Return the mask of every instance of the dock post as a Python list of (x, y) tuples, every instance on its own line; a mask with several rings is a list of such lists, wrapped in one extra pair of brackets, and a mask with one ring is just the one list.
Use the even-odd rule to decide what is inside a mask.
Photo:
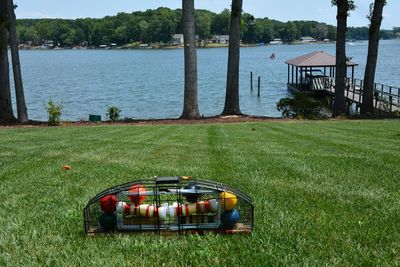
[(392, 88), (390, 85), (389, 90), (389, 94), (390, 108), (390, 112), (392, 112), (393, 99), (392, 96)]
[(253, 72), (250, 72), (250, 83), (251, 93), (253, 90)]
[(258, 76), (258, 97), (260, 97), (260, 90), (261, 82), (261, 78), (262, 77)]
[(397, 107), (400, 108), (400, 88), (397, 88)]

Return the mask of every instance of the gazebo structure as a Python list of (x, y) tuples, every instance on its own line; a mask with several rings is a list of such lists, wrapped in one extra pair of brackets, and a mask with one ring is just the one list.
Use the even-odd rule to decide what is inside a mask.
[[(322, 51), (316, 51), (287, 61), (284, 63), (288, 64), (288, 77), (287, 81), (288, 89), (294, 91), (305, 91), (313, 89), (324, 89), (322, 88), (311, 88), (316, 87), (323, 86), (323, 85), (317, 83), (323, 79), (315, 79), (318, 78), (325, 78), (330, 79), (334, 84), (334, 80), (336, 71), (336, 57)], [(354, 80), (354, 68), (359, 65), (350, 61), (347, 61), (347, 67), (351, 69), (351, 79)]]

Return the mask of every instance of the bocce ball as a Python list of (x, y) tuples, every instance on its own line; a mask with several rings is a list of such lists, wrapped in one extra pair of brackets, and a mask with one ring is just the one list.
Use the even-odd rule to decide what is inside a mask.
[(235, 226), (238, 222), (240, 218), (240, 216), (239, 212), (235, 209), (232, 210), (223, 212), (221, 216), (221, 220), (225, 229), (231, 229), (235, 227)]
[(131, 193), (135, 193), (139, 195), (130, 195), (129, 198), (133, 204), (138, 205), (142, 203), (146, 200), (146, 196), (145, 194), (141, 194), (147, 192), (145, 187), (143, 185), (139, 184), (135, 184), (131, 186), (128, 192)]
[(200, 190), (199, 186), (196, 183), (192, 182), (183, 188), (186, 189), (193, 190), (193, 192), (189, 193), (184, 193), (183, 195), (186, 199), (188, 202), (192, 202), (193, 203), (197, 202), (200, 197), (200, 194), (195, 192), (197, 191), (195, 190)]
[(115, 215), (114, 214), (110, 214), (104, 213), (100, 216), (99, 221), (101, 226), (105, 232), (107, 232), (114, 231), (116, 228), (117, 220)]
[(108, 213), (113, 213), (116, 209), (116, 204), (118, 200), (116, 196), (114, 195), (106, 195), (100, 199), (100, 206), (103, 211), (103, 212)]
[(237, 203), (237, 197), (233, 194), (226, 192), (222, 192), (221, 195), (221, 204), (223, 209), (227, 211), (233, 210), (236, 207)]
[(116, 210), (117, 210), (117, 214), (118, 216), (129, 215), (130, 213), (130, 204), (123, 202), (118, 202)]

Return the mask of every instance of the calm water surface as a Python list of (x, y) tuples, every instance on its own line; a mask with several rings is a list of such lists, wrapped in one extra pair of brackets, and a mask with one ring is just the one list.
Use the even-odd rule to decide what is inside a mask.
[[(139, 119), (179, 117), (182, 111), (184, 82), (183, 75), (183, 49), (171, 50), (69, 50), (47, 51), (21, 51), (21, 60), (28, 110), (31, 119), (46, 120), (45, 106), (50, 96), (57, 101), (62, 99), (64, 107), (62, 118), (68, 120), (88, 119), (88, 114), (101, 114), (104, 120), (107, 106), (116, 105), (122, 109), (121, 116)], [(242, 112), (249, 114), (279, 117), (280, 113), (276, 111), (276, 102), (288, 94), (286, 87), (287, 77), (287, 66), (284, 61), (314, 51), (323, 51), (335, 54), (335, 44), (325, 44), (323, 45), (289, 45), (249, 48), (241, 48), (240, 93), (240, 103)], [(198, 49), (199, 111), (206, 116), (219, 114), (223, 111), (225, 92), (228, 50), (224, 48), (217, 49)], [(376, 82), (400, 87), (400, 41), (381, 41)], [(356, 78), (363, 78), (367, 51), (367, 42), (360, 42), (347, 46), (347, 55), (360, 65), (356, 68)], [(257, 76), (261, 76), (262, 91), (259, 99), (256, 91), (250, 93), (250, 71), (253, 71), (255, 87)], [(274, 52), (277, 57), (274, 61), (268, 58)]]

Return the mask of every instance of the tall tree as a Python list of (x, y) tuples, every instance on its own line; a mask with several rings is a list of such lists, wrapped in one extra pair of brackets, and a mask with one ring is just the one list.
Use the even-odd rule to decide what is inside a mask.
[(300, 37), (300, 33), (295, 24), (296, 23), (291, 22), (287, 22), (284, 29), (283, 34), (283, 41), (288, 43), (292, 43), (292, 42)]
[(224, 35), (229, 34), (229, 23), (230, 17), (231, 15), (229, 10), (228, 9), (224, 9), (221, 13), (216, 15), (213, 19), (211, 27), (211, 30), (212, 34), (217, 34)]
[(197, 71), (197, 55), (196, 48), (195, 25), (195, 15), (194, 0), (182, 0), (182, 27), (184, 38), (184, 49), (185, 71), (185, 80), (184, 101), (184, 105), (183, 112), (181, 116), (182, 119), (198, 119), (200, 116), (198, 106), (198, 94)]
[(7, 14), (8, 6), (8, 0), (1, 0), (0, 3), (0, 123), (8, 123), (16, 121), (13, 112), (11, 99), (10, 86), (9, 73), (8, 50), (8, 12)]
[(16, 18), (14, 10), (15, 8), (13, 0), (8, 0), (9, 4), (8, 3), (9, 25), (9, 40), (11, 51), (14, 80), (15, 87), (17, 108), (18, 120), (20, 123), (24, 123), (28, 121), (28, 116), (25, 101), (24, 91), (20, 63), (16, 26)]
[(227, 81), (225, 102), (225, 106), (222, 115), (239, 115), (241, 114), (239, 102), (239, 74), (240, 52), (240, 28), (242, 9), (243, 0), (232, 0), (232, 5), (230, 25), (229, 34), (229, 43), (228, 62)]
[(211, 27), (212, 19), (210, 14), (205, 12), (199, 12), (196, 17), (196, 28), (197, 32), (199, 35), (200, 39), (204, 40), (208, 40), (211, 34)]
[(354, 9), (354, 2), (351, 0), (331, 0), (332, 4), (337, 6), (337, 30), (336, 53), (336, 67), (335, 90), (335, 95), (333, 111), (333, 117), (335, 117), (346, 112), (345, 103), (345, 98), (344, 94), (345, 90), (345, 80), (347, 75), (346, 48), (345, 41), (346, 43), (347, 20), (349, 13), (349, 11)]
[(382, 16), (384, 5), (386, 4), (386, 0), (375, 0), (373, 4), (371, 2), (370, 11), (370, 15), (367, 17), (370, 19), (369, 36), (368, 53), (366, 67), (364, 76), (363, 99), (361, 107), (361, 113), (364, 114), (373, 113), (374, 109), (373, 101), (374, 95), (374, 87), (376, 67), (378, 55), (380, 32), (381, 23), (383, 18)]

